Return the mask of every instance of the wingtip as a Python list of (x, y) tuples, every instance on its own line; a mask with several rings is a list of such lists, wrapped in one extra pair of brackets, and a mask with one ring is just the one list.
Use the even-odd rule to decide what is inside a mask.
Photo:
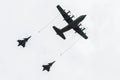
[(89, 37), (85, 37), (86, 41), (88, 38)]
[(56, 7), (58, 7), (56, 8), (60, 7), (59, 3)]

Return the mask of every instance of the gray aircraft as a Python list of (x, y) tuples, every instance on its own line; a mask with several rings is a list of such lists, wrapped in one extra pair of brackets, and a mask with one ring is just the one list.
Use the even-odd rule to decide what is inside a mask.
[(25, 47), (26, 43), (31, 37), (30, 35), (29, 37), (25, 38), (22, 40), (17, 40), (18, 44), (18, 46), (20, 46)]
[(50, 70), (50, 68), (53, 64), (54, 63), (56, 62), (54, 61), (50, 63), (47, 64), (49, 65), (44, 65), (42, 66), (43, 68), (43, 72), (45, 70), (49, 72)]
[(81, 28), (79, 27), (83, 24), (80, 24), (81, 20), (82, 22), (86, 16), (87, 15), (82, 15), (78, 17), (78, 18), (74, 20), (72, 18), (75, 16), (73, 15), (71, 16), (67, 14), (71, 13), (69, 12), (71, 11), (65, 12), (66, 11), (62, 9), (60, 5), (57, 5), (57, 8), (63, 17), (64, 19), (68, 24), (68, 25), (61, 29), (56, 28), (58, 27), (53, 26), (53, 28), (56, 32), (58, 36), (59, 35), (61, 38), (66, 39), (66, 38), (63, 33), (67, 31), (72, 29), (76, 31), (74, 32), (76, 32), (81, 35), (84, 39), (88, 39), (87, 35), (85, 35), (87, 34), (82, 31), (85, 30), (85, 28)]

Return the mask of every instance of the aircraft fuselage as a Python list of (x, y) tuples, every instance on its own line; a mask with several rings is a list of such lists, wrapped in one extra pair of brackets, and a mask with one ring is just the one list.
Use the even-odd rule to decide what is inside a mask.
[(60, 30), (63, 32), (65, 32), (78, 26), (78, 25), (86, 16), (87, 15), (84, 15), (80, 16), (75, 20), (69, 24), (65, 27)]

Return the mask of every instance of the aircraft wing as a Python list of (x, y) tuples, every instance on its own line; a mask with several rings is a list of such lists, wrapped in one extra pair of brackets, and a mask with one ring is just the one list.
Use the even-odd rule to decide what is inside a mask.
[(62, 9), (60, 5), (57, 5), (57, 8), (63, 17), (65, 21), (69, 24), (74, 21), (72, 19), (68, 14), (69, 13), (67, 13)]
[(87, 36), (83, 31), (83, 29), (79, 28), (79, 26), (78, 26), (74, 28), (73, 29), (85, 39), (89, 38)]

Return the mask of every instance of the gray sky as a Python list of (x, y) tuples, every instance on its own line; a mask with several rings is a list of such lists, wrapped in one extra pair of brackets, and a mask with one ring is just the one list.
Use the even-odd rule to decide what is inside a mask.
[[(119, 51), (120, 45), (119, 46), (120, 36), (119, 38), (120, 30), (120, 19), (119, 0), (50, 0), (1, 0), (0, 3), (0, 37), (1, 35), (0, 44), (0, 80), (120, 80), (120, 62), (119, 64), (120, 58), (120, 49)], [(72, 30), (65, 33), (67, 40), (62, 40), (59, 36), (58, 37), (52, 28), (53, 24), (59, 28), (65, 27), (66, 23), (64, 22), (62, 17), (56, 8), (59, 3), (63, 8), (70, 10), (74, 14), (76, 18), (80, 15), (84, 14), (88, 15), (82, 23), (86, 29), (85, 31), (89, 37), (88, 40), (85, 40), (80, 36), (73, 31)], [(25, 46), (27, 48), (17, 47), (17, 39), (21, 39), (32, 35), (32, 37)], [(56, 63), (52, 67), (50, 72), (43, 72), (41, 66), (48, 63), (54, 61), (52, 60), (56, 60)], [(77, 41), (78, 41), (71, 49), (61, 56), (59, 55), (62, 53), (68, 48), (73, 45)], [(39, 33), (37, 32), (47, 25), (48, 27), (43, 30)], [(55, 18), (55, 20), (49, 24), (48, 23)]]

